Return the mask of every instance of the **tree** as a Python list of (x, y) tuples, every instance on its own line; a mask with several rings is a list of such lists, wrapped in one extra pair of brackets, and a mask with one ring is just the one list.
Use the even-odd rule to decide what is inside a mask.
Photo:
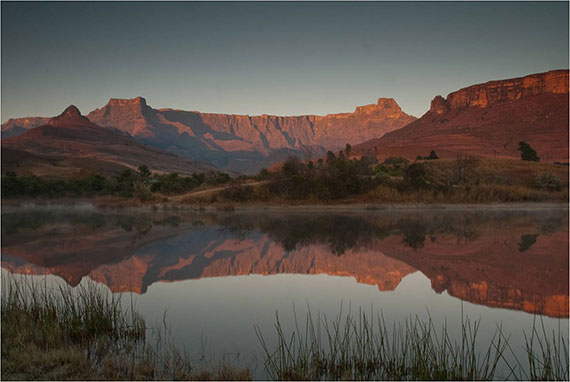
[(462, 151), (457, 152), (456, 160), (454, 163), (454, 181), (459, 184), (463, 184), (468, 183), (474, 174), (474, 170), (477, 165), (478, 161), (475, 157), (468, 155), (466, 157)]
[(326, 161), (328, 165), (336, 159), (335, 155), (332, 151), (328, 151), (326, 157)]
[(348, 158), (350, 158), (351, 148), (351, 146), (348, 142), (345, 147), (345, 156)]
[(430, 155), (424, 159), (430, 160), (434, 160), (439, 159), (439, 158), (434, 150), (433, 149), (430, 153)]
[(262, 168), (259, 173), (258, 176), (258, 177), (262, 179), (266, 179), (270, 177), (271, 174), (270, 173), (266, 168)]
[(150, 169), (144, 164), (138, 167), (138, 174), (140, 178), (144, 180), (148, 180), (151, 176), (152, 175)]
[(527, 143), (523, 141), (520, 141), (518, 151), (522, 152), (521, 153), (521, 159), (527, 161), (535, 161), (539, 163), (540, 159), (537, 155), (537, 152)]

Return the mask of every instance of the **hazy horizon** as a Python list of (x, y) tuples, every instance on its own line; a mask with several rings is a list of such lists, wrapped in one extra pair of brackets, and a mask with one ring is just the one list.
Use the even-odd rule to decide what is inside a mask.
[(356, 106), (374, 103), (379, 97), (394, 98), (404, 112), (419, 117), (428, 109), (431, 99), (473, 84), (559, 69), (568, 69), (568, 2), (450, 3), (220, 3), (25, 3), (3, 2), (2, 10), (2, 123), (10, 118), (57, 115), (72, 103), (85, 114), (106, 104), (110, 98), (132, 98), (142, 95), (153, 108), (171, 108), (216, 113), (260, 115), (320, 115), (353, 111)]

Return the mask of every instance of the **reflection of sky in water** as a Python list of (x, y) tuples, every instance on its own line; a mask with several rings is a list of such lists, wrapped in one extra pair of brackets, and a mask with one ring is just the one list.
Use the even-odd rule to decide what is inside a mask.
[[(342, 308), (343, 315), (350, 310), (356, 318), (360, 308), (370, 317), (371, 311), (376, 318), (380, 311), (389, 327), (394, 323), (416, 315), (426, 320), (431, 317), (439, 331), (445, 321), (451, 338), (459, 338), (462, 313), (473, 320), (482, 320), (477, 342), (485, 349), (496, 329), (496, 325), (502, 325), (504, 335), (511, 335), (510, 343), (518, 358), (525, 362), (523, 330), (528, 334), (535, 316), (520, 311), (487, 307), (473, 304), (451, 297), (445, 292), (438, 294), (431, 289), (429, 279), (420, 272), (414, 272), (404, 278), (395, 290), (390, 292), (379, 292), (376, 286), (357, 283), (354, 278), (322, 275), (296, 275), (288, 274), (264, 276), (258, 275), (207, 278), (169, 283), (154, 283), (144, 295), (122, 293), (123, 302), (129, 305), (132, 297), (137, 311), (143, 314), (149, 327), (161, 327), (164, 314), (171, 325), (174, 341), (198, 359), (204, 350), (207, 357), (223, 357), (233, 361), (237, 355), (241, 362), (257, 368), (255, 372), (257, 378), (264, 378), (262, 362), (254, 363), (254, 359), (263, 360), (263, 355), (254, 331), (254, 325), (258, 325), (270, 345), (275, 339), (275, 313), (279, 312), (279, 318), (285, 332), (290, 334), (294, 327), (293, 305), (302, 328), (305, 321), (308, 305), (312, 314), (322, 313), (330, 320), (336, 318)], [(568, 319), (542, 317), (547, 332), (562, 330), (562, 335), (568, 340)], [(31, 276), (35, 279), (44, 280), (44, 276)], [(61, 280), (47, 275), (50, 281)], [(85, 278), (82, 285), (91, 282)], [(6, 271), (2, 270), (2, 276), (6, 277)]]
[[(285, 332), (293, 329), (293, 304), (302, 327), (309, 304), (312, 314), (323, 313), (330, 319), (337, 315), (341, 306), (356, 314), (361, 307), (366, 313), (381, 311), (389, 325), (411, 316), (432, 317), (438, 329), (447, 320), (450, 334), (459, 334), (462, 313), (474, 319), (481, 319), (480, 342), (486, 344), (499, 323), (511, 337), (512, 348), (522, 356), (523, 331), (532, 328), (533, 315), (522, 311), (522, 305), (506, 309), (487, 307), (517, 301), (517, 291), (547, 298), (558, 294), (563, 300), (568, 298), (568, 210), (495, 212), (384, 212), (344, 216), (318, 215), (294, 216), (266, 215), (200, 215), (175, 217), (101, 215), (85, 209), (61, 217), (54, 208), (47, 213), (2, 215), (2, 266), (23, 273), (31, 263), (38, 269), (48, 266), (57, 274), (74, 273), (71, 279), (88, 283), (86, 275), (113, 288), (112, 282), (123, 281), (134, 275), (144, 293), (134, 296), (137, 308), (151, 325), (161, 322), (165, 311), (177, 343), (196, 355), (201, 351), (201, 341), (205, 340), (207, 355), (238, 354), (246, 361), (261, 350), (253, 329), (256, 323), (270, 342), (274, 337), (275, 311), (279, 313)], [(568, 319), (542, 318), (548, 332), (562, 326), (563, 334), (568, 338)], [(462, 287), (477, 284), (469, 300), (478, 303), (461, 302)], [(138, 265), (140, 274), (127, 274), (128, 266)], [(477, 299), (488, 294), (489, 301)]]

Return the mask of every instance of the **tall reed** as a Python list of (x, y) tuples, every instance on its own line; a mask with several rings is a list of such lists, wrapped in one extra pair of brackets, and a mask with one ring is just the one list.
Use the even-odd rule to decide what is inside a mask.
[(80, 379), (146, 380), (151, 379), (179, 380), (200, 379), (251, 379), (251, 371), (246, 368), (239, 368), (226, 362), (204, 365), (191, 359), (188, 353), (176, 345), (165, 316), (161, 326), (148, 328), (143, 318), (136, 310), (132, 298), (128, 303), (122, 302), (120, 296), (104, 290), (92, 282), (72, 288), (62, 284), (48, 284), (47, 279), (36, 281), (21, 277), (3, 276), (1, 297), (2, 339), (2, 379), (7, 380), (53, 379), (57, 380)]
[[(527, 367), (517, 359), (502, 328), (498, 326), (487, 346), (481, 344), (478, 338), (481, 322), (462, 317), (460, 339), (453, 340), (446, 322), (438, 329), (430, 317), (426, 320), (416, 317), (388, 326), (381, 312), (376, 315), (366, 314), (360, 309), (356, 317), (348, 313), (342, 316), (342, 310), (334, 320), (329, 321), (325, 315), (318, 314), (315, 318), (309, 309), (304, 323), (301, 327), (294, 310), (295, 329), (290, 333), (285, 333), (277, 312), (275, 326), (276, 346), (269, 346), (258, 325), (254, 328), (265, 354), (265, 367), (270, 378), (280, 380), (486, 380), (504, 379), (525, 380), (531, 379), (568, 380), (568, 340), (561, 335), (550, 337), (534, 326), (527, 340), (526, 350), (529, 360)], [(498, 370), (506, 371), (499, 375)]]

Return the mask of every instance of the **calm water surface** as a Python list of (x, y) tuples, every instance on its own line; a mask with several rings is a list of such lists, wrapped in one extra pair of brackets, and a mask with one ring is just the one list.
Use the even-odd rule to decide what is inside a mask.
[(462, 315), (481, 320), (481, 342), (488, 340), (499, 324), (511, 337), (511, 343), (517, 353), (524, 343), (523, 330), (529, 331), (535, 318), (541, 320), (548, 331), (560, 329), (568, 339), (568, 209), (524, 210), (431, 210), (281, 213), (260, 211), (235, 213), (165, 212), (141, 213), (101, 210), (86, 206), (77, 208), (23, 207), (4, 211), (2, 215), (2, 277), (13, 274), (76, 285), (93, 281), (115, 293), (135, 295), (136, 306), (150, 325), (161, 322), (165, 311), (176, 341), (197, 356), (203, 352), (257, 366), (255, 376), (263, 378), (260, 347), (254, 331), (257, 324), (270, 342), (273, 337), (276, 311), (286, 331), (294, 329), (293, 305), (299, 318), (304, 319), (308, 309), (333, 318), (341, 312), (381, 312), (388, 323), (401, 321), (410, 316), (431, 317), (438, 326), (446, 321), (452, 335), (459, 333)]

